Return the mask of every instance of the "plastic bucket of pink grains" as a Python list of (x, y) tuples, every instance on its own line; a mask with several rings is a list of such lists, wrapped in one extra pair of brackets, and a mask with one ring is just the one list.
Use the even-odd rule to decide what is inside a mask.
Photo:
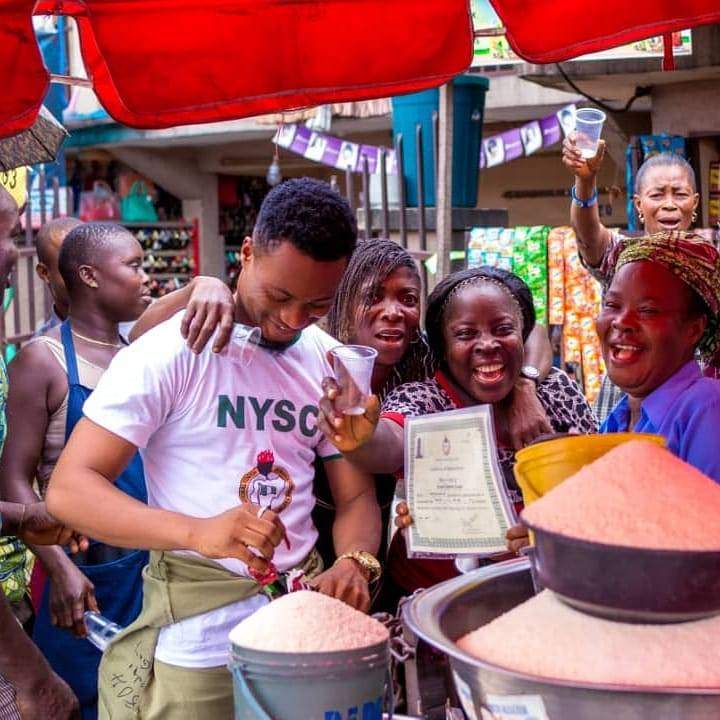
[(342, 602), (316, 592), (304, 590), (286, 595), (269, 603), (238, 625), (230, 634), (231, 654), (229, 669), (233, 675), (235, 702), (235, 720), (357, 720), (381, 720), (392, 715), (391, 701), (392, 691), (389, 685), (389, 632), (383, 624)]

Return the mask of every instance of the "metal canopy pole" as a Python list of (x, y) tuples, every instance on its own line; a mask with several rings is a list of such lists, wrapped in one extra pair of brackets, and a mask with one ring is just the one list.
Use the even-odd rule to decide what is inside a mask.
[(438, 147), (436, 207), (437, 219), (436, 223), (437, 241), (437, 280), (441, 280), (450, 273), (450, 257), (452, 230), (452, 160), (453, 138), (453, 86), (451, 81), (441, 87), (439, 93), (439, 108)]

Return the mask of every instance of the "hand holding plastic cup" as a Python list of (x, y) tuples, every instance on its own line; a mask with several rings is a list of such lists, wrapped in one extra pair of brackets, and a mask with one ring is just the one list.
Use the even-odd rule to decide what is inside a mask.
[(578, 149), (582, 157), (587, 160), (593, 158), (597, 154), (598, 146), (603, 126), (606, 119), (605, 113), (598, 109), (594, 108), (581, 108), (576, 110), (575, 119), (575, 141)]
[(346, 415), (362, 415), (365, 411), (366, 404), (371, 392), (371, 382), (373, 369), (377, 351), (369, 347), (357, 345), (346, 345), (336, 347), (329, 352), (335, 378), (339, 387), (339, 393), (334, 402), (336, 409)]

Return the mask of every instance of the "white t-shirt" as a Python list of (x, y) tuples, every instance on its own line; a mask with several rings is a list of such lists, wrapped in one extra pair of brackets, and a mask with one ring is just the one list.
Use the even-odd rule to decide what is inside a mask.
[[(83, 409), (89, 419), (140, 448), (145, 470), (149, 505), (197, 517), (212, 517), (245, 501), (269, 507), (281, 514), (291, 548), (283, 542), (275, 551), (274, 562), (281, 572), (299, 564), (314, 547), (318, 534), (312, 522), (314, 459), (337, 456), (337, 452), (316, 427), (317, 403), (322, 394), (321, 380), (332, 373), (325, 353), (338, 343), (314, 325), (303, 331), (295, 343), (281, 351), (258, 348), (248, 368), (226, 355), (213, 354), (208, 347), (199, 356), (190, 351), (180, 333), (181, 312), (118, 353)], [(210, 667), (225, 664), (227, 657), (227, 633), (241, 619), (259, 606), (263, 599), (255, 598), (177, 623), (161, 632), (156, 655), (159, 660), (187, 667)], [(248, 575), (244, 562), (230, 558), (217, 561), (238, 575)]]

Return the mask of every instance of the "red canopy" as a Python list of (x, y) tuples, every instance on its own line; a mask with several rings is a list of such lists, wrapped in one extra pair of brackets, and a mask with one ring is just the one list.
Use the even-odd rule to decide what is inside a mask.
[(490, 0), (506, 29), (508, 42), (516, 53), (527, 61), (540, 64), (564, 61), (577, 56), (700, 25), (720, 22), (720, 0)]
[(13, 134), (31, 125), (47, 90), (48, 80), (35, 39), (31, 21), (32, 13), (72, 15), (78, 20), (84, 61), (100, 102), (115, 120), (131, 127), (154, 128), (224, 120), (331, 102), (354, 101), (415, 91), (439, 84), (469, 68), (472, 57), (472, 25), (466, 0), (114, 0), (0, 0), (0, 65), (3, 69), (3, 101), (0, 105), (0, 135)]

